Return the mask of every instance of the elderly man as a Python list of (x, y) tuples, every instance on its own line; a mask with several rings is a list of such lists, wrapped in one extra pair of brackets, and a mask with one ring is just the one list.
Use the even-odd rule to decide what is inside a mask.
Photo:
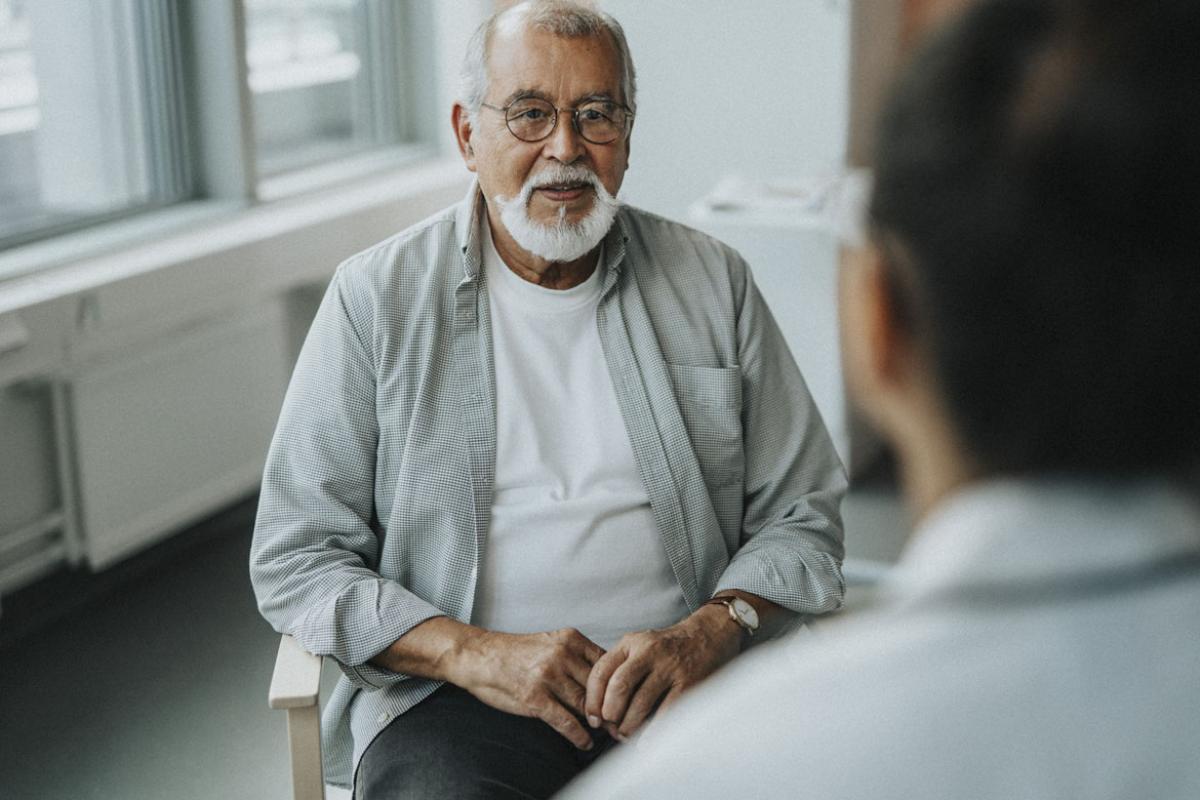
[(628, 163), (635, 104), (634, 71), (622, 30), (610, 17), (568, 2), (522, 3), (488, 20), (473, 39), (453, 123), (463, 158), (478, 180), (463, 203), (348, 260), (336, 273), (301, 354), (269, 456), (251, 558), (252, 576), (263, 615), (310, 651), (334, 657), (345, 673), (325, 711), (327, 777), (345, 786), (355, 763), (359, 797), (545, 797), (738, 652), (752, 633), (759, 638), (840, 606), (842, 470), (816, 409), (744, 262), (719, 241), (615, 201)]
[(1200, 59), (1200, 6), (1174, 0), (1000, 0), (982, 4), (939, 36), (910, 65), (884, 118), (871, 212), (874, 243), (842, 270), (843, 338), (852, 392), (896, 448), (918, 529), (888, 586), (885, 605), (804, 650), (787, 644), (713, 681), (565, 794), (574, 798), (975, 798), (1200, 798), (1200, 506), (1190, 480), (1200, 460), (1200, 290), (1195, 243), (1200, 224)]

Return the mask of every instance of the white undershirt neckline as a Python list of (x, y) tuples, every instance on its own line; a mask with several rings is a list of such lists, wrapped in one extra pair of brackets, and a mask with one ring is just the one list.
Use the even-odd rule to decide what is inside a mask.
[(485, 223), (484, 254), (483, 260), (488, 280), (489, 292), (497, 292), (507, 299), (520, 301), (528, 311), (540, 314), (567, 314), (597, 303), (601, 290), (601, 270), (599, 258), (595, 268), (586, 280), (569, 289), (551, 289), (525, 280), (505, 265), (497, 250)]

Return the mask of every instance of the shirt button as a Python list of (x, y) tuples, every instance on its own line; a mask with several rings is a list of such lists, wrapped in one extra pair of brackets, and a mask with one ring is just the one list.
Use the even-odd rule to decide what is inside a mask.
[(380, 724), (386, 724), (392, 719), (391, 714), (387, 712), (384, 712), (378, 715), (377, 722)]

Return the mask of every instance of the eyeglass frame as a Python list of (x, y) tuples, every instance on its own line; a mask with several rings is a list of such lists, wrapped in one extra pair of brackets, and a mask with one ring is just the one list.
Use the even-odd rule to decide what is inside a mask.
[[(583, 107), (567, 108), (559, 108), (543, 98), (537, 97), (518, 97), (502, 108), (482, 101), (480, 107), (498, 111), (504, 114), (506, 128), (512, 136), (520, 141), (528, 143), (535, 143), (544, 141), (554, 135), (561, 112), (570, 112), (572, 126), (577, 134), (585, 141), (595, 145), (603, 146), (613, 144), (628, 137), (635, 114), (626, 104), (599, 98), (585, 101), (585, 103), (602, 102), (610, 103), (624, 111), (626, 117), (623, 131), (615, 139), (605, 142), (595, 142), (584, 135), (580, 126), (578, 115)], [(545, 135), (537, 139), (524, 139), (516, 134), (511, 128), (508, 112), (514, 105), (531, 99), (546, 103), (555, 112), (551, 126)]]

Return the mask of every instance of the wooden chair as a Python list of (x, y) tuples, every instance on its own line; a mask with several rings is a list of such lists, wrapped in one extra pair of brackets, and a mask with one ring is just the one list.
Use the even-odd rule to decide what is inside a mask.
[[(293, 792), (293, 800), (326, 800), (321, 757), (319, 696), (322, 659), (303, 650), (290, 635), (282, 635), (269, 691), (270, 708), (286, 710)], [(877, 585), (891, 565), (883, 562), (850, 559), (845, 562), (843, 572), (848, 586), (869, 589)]]

